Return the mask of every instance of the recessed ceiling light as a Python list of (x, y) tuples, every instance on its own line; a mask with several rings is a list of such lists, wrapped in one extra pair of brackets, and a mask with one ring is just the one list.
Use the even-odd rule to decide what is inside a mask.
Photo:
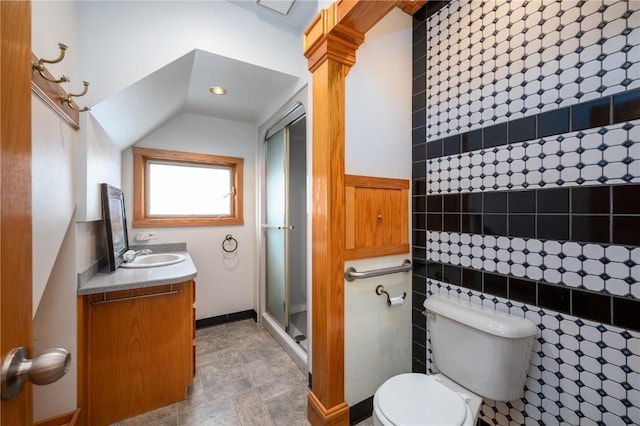
[(224, 88), (219, 86), (213, 86), (209, 88), (210, 92), (216, 95), (225, 95), (227, 92), (228, 91)]

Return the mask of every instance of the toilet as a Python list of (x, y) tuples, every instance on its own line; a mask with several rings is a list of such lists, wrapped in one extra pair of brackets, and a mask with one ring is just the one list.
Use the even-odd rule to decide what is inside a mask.
[(374, 395), (373, 423), (378, 426), (474, 426), (484, 398), (500, 401), (510, 401), (522, 397), (535, 337), (539, 334), (537, 327), (530, 321), (464, 301), (452, 296), (433, 294), (424, 301), (432, 352), (432, 358), (439, 373), (429, 375), (418, 373), (400, 374), (389, 379), (378, 388)]

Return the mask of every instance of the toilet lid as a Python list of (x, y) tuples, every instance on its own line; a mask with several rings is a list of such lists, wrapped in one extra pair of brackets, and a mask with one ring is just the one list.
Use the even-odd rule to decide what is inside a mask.
[(385, 382), (378, 390), (378, 406), (383, 415), (395, 425), (439, 425), (457, 426), (462, 425), (466, 417), (466, 405), (459, 395), (433, 378), (424, 374), (410, 373), (395, 376)]

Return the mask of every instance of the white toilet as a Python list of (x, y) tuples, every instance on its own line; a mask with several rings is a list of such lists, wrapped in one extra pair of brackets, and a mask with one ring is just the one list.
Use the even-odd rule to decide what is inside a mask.
[(475, 426), (483, 397), (501, 402), (522, 398), (534, 340), (539, 331), (533, 322), (444, 295), (433, 294), (424, 303), (427, 313), (428, 330), (434, 362), (440, 373), (431, 375), (415, 373), (402, 374), (391, 378), (380, 386), (374, 396), (373, 422), (377, 426)]

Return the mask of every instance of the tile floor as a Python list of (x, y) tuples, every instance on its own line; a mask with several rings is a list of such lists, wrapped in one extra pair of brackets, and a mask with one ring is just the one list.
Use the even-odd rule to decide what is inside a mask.
[[(267, 331), (260, 325), (250, 319), (197, 330), (196, 335), (196, 377), (186, 400), (119, 422), (117, 426), (143, 425), (148, 426), (250, 426), (272, 425), (277, 426), (307, 426), (307, 375), (299, 369)], [(373, 424), (370, 418), (358, 425), (369, 426)]]

